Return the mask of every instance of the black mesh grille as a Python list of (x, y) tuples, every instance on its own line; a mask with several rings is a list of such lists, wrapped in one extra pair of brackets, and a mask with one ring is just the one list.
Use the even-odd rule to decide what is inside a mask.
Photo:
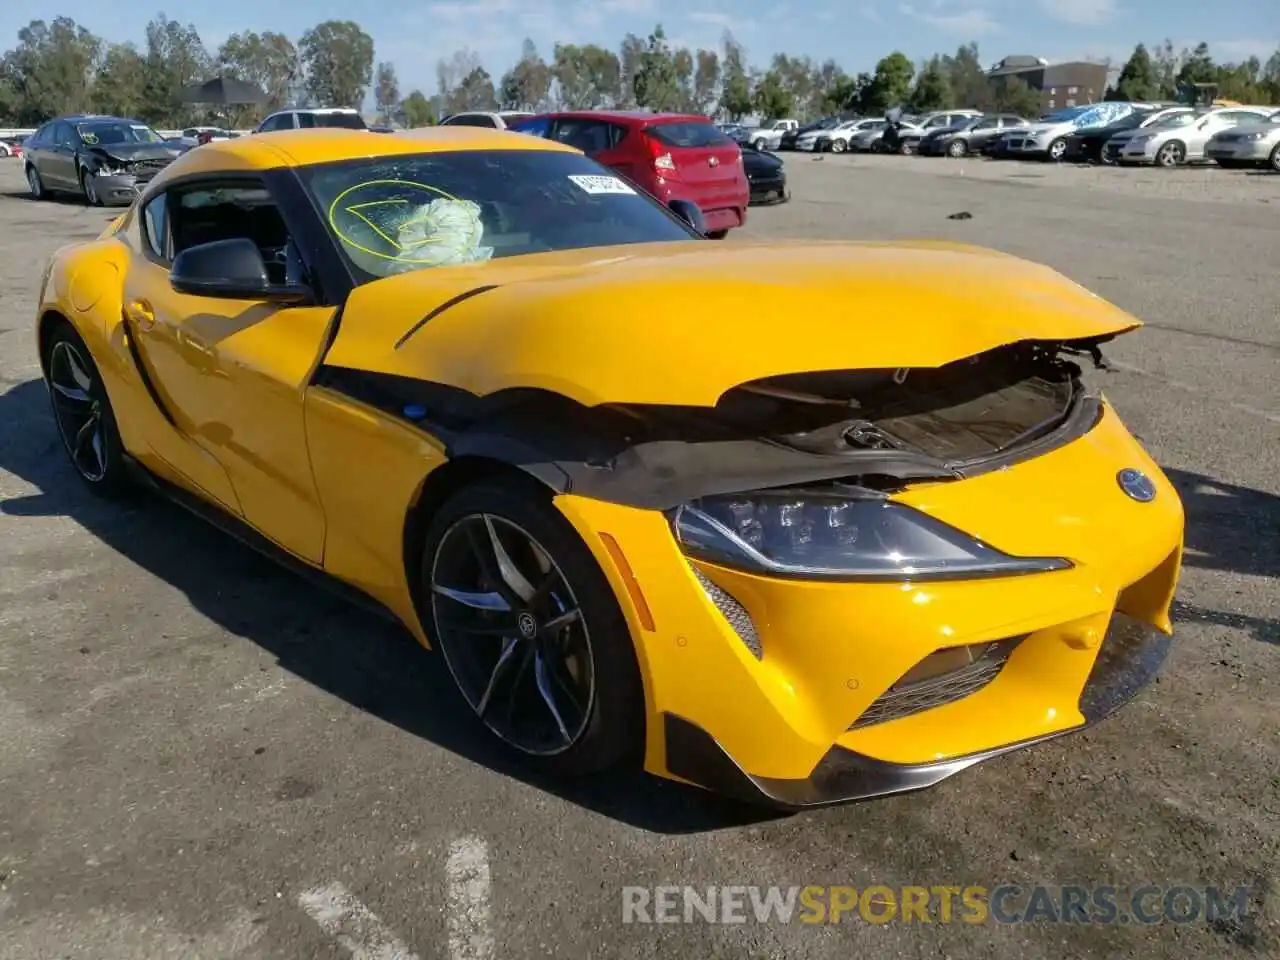
[(762, 659), (763, 652), (759, 637), (751, 617), (739, 602), (709, 579), (695, 567), (690, 567), (703, 589), (743, 642), (757, 659)]
[(1021, 638), (992, 643), (974, 660), (959, 668), (914, 682), (899, 682), (879, 697), (848, 729), (854, 730), (898, 719), (957, 701), (975, 693), (990, 683), (998, 675)]

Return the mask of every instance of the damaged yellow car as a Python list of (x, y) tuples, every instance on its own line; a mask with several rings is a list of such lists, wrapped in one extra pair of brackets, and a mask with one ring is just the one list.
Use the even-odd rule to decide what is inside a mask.
[(99, 239), (59, 250), (42, 281), (36, 334), (57, 428), (75, 471), (95, 491), (120, 495), (142, 481), (290, 564), (318, 572), (397, 618), (442, 659), (466, 705), (487, 729), (534, 765), (575, 776), (626, 764), (757, 803), (795, 809), (924, 788), (978, 762), (1088, 725), (1116, 709), (1153, 677), (1168, 649), (1185, 518), (1176, 492), (1082, 373), (1106, 342), (1140, 322), (1048, 268), (985, 249), (939, 243), (712, 243), (689, 204), (668, 208), (579, 152), (547, 140), (472, 127), (389, 135), (337, 130), (283, 132), (208, 144), (174, 161)]

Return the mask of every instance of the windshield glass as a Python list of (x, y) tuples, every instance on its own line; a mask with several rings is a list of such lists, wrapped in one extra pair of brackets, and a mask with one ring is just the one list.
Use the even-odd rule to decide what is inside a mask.
[(1192, 113), (1184, 113), (1170, 116), (1162, 119), (1150, 125), (1150, 129), (1165, 128), (1172, 128), (1185, 126), (1191, 123), (1199, 117)]
[(604, 246), (702, 239), (659, 203), (605, 167), (577, 153), (511, 150), (507, 151), (447, 152), (347, 161), (300, 168), (299, 173), (361, 283), (415, 269), (483, 262), (504, 257)]
[(91, 146), (106, 145), (162, 143), (164, 139), (146, 125), (117, 122), (111, 123), (92, 122), (78, 124), (75, 129), (84, 143)]
[(361, 115), (345, 111), (343, 112), (319, 113), (310, 113), (302, 112), (298, 114), (299, 126), (303, 128), (310, 128), (317, 127), (321, 128), (368, 129)]

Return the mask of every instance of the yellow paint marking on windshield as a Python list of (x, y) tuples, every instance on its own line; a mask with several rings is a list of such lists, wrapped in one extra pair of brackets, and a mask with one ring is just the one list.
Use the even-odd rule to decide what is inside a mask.
[[(379, 188), (396, 187), (423, 191), (438, 198), (457, 201), (456, 197), (438, 188), (418, 182), (395, 179), (376, 179), (357, 183), (341, 191), (330, 204), (328, 211), (329, 224), (335, 235), (344, 243), (356, 250), (381, 259), (410, 263), (417, 262), (400, 255), (440, 241), (435, 238), (428, 238), (405, 245), (394, 239), (368, 215), (360, 211), (373, 207), (410, 204), (414, 202), (404, 197), (385, 198), (354, 203), (343, 202), (361, 190), (373, 190)], [(358, 242), (347, 234), (338, 222), (340, 213), (361, 222), (370, 228), (395, 254), (374, 250)], [(424, 219), (425, 215), (406, 220), (399, 224), (399, 229)]]

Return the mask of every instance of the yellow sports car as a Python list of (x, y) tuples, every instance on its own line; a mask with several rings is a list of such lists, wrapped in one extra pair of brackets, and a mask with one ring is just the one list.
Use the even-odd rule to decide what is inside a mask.
[(1177, 493), (1082, 374), (1103, 343), (1140, 322), (1050, 269), (990, 250), (948, 243), (709, 243), (688, 206), (666, 207), (579, 152), (542, 138), (462, 127), (390, 135), (338, 130), (295, 131), (209, 143), (171, 163), (97, 240), (60, 249), (41, 282), (36, 338), (58, 430), (78, 476), (102, 494), (124, 494), (140, 479), (282, 559), (318, 571), (389, 612), (442, 657), (465, 703), (491, 732), (534, 764), (573, 776), (636, 761), (655, 774), (787, 810), (924, 788), (974, 763), (1096, 722), (1152, 678), (1167, 651), (1185, 520)]

